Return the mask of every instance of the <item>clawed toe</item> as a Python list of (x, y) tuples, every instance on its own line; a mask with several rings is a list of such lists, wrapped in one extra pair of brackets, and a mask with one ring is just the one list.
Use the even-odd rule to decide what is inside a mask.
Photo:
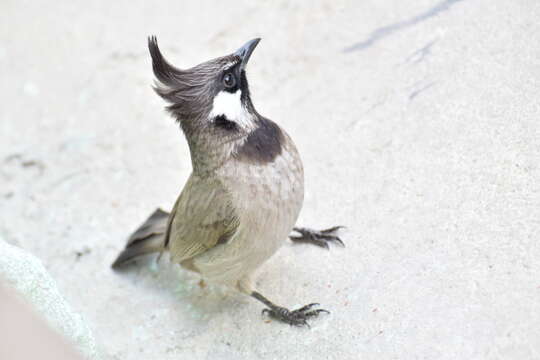
[(329, 249), (328, 242), (335, 242), (339, 244), (344, 247), (345, 245), (343, 241), (336, 235), (337, 231), (343, 228), (343, 226), (335, 226), (321, 231), (298, 227), (293, 228), (293, 232), (294, 231), (300, 234), (300, 236), (288, 236), (292, 241), (299, 242), (310, 243), (324, 248)]
[(318, 306), (321, 304), (317, 303), (313, 303), (306, 305), (298, 309), (293, 311), (294, 312), (305, 312), (316, 306)]
[(333, 234), (339, 230), (345, 228), (345, 226), (335, 226), (328, 229), (322, 230), (319, 232), (326, 234)]
[(321, 313), (325, 313), (329, 314), (330, 312), (328, 310), (322, 309), (318, 309), (304, 313), (304, 316), (307, 318), (311, 317), (315, 317), (319, 315)]

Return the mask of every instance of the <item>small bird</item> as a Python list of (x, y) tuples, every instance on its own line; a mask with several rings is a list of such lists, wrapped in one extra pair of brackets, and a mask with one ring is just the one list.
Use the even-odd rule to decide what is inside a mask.
[(253, 279), (254, 272), (280, 248), (293, 229), (299, 235), (289, 236), (294, 242), (309, 242), (328, 249), (328, 242), (343, 243), (337, 235), (340, 226), (320, 231), (294, 226), (303, 203), (304, 191), (303, 165), (297, 150), (289, 135), (275, 123), (259, 114), (252, 103), (246, 75), (246, 67), (252, 53), (261, 39), (252, 39), (234, 53), (205, 62), (186, 70), (179, 69), (169, 63), (160, 52), (156, 36), (147, 39), (156, 81), (154, 91), (168, 103), (167, 110), (178, 122), (188, 142), (192, 163), (192, 172), (170, 213), (158, 209), (129, 237), (127, 245), (113, 264), (113, 268), (119, 268), (142, 255), (169, 250), (171, 261), (200, 274), (207, 281), (228, 285), (262, 302), (267, 307), (262, 312), (280, 321), (297, 326), (308, 325), (307, 320), (327, 311), (319, 308), (315, 302), (293, 311), (275, 304), (255, 289)]

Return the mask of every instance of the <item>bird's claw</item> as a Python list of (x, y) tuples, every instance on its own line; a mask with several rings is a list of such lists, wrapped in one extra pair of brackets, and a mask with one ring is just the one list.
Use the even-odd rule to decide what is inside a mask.
[(329, 313), (329, 311), (322, 309), (317, 309), (313, 310), (311, 309), (319, 305), (318, 303), (311, 303), (300, 308), (292, 311), (286, 308), (278, 306), (267, 308), (262, 310), (262, 315), (267, 314), (271, 317), (277, 320), (296, 326), (309, 326), (307, 321), (309, 318), (316, 317), (321, 313)]
[(336, 226), (323, 230), (314, 230), (306, 228), (298, 227), (294, 227), (293, 230), (301, 235), (288, 236), (292, 241), (299, 242), (310, 243), (324, 248), (329, 249), (328, 242), (335, 242), (339, 244), (344, 247), (345, 246), (342, 240), (337, 235), (337, 231), (345, 227), (343, 226)]

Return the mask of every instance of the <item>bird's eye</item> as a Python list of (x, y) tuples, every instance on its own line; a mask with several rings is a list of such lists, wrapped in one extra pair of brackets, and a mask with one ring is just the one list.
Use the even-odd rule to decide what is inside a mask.
[(236, 80), (232, 73), (227, 73), (223, 78), (223, 83), (226, 88), (233, 88), (236, 84)]

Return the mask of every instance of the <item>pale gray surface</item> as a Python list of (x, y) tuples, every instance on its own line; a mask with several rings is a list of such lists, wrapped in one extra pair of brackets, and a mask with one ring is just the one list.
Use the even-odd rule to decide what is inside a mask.
[[(74, 307), (88, 318), (107, 359), (323, 358), (334, 359), (540, 359), (540, 169), (539, 93), (540, 81), (540, 3), (535, 1), (401, 1), (247, 2), (205, 2), (190, 6), (179, 1), (148, 3), (62, 1), (40, 5), (4, 0), (0, 6), (0, 234), (40, 257)], [(182, 67), (230, 52), (252, 37), (264, 38), (250, 61), (249, 75), (254, 102), (261, 113), (279, 122), (294, 138), (305, 162), (307, 194), (300, 222), (304, 226), (347, 225), (346, 249), (335, 247), (330, 251), (288, 244), (260, 271), (259, 288), (280, 303), (293, 306), (316, 300), (333, 313), (312, 322), (311, 331), (262, 321), (259, 303), (238, 295), (200, 290), (196, 278), (162, 262), (157, 272), (152, 262), (125, 274), (115, 274), (108, 268), (127, 236), (157, 205), (170, 208), (191, 170), (186, 144), (174, 122), (164, 114), (162, 101), (151, 91), (152, 76), (145, 36), (156, 33), (166, 56)]]
[(27, 302), (32, 305), (37, 314), (47, 321), (48, 325), (67, 338), (87, 360), (97, 359), (96, 346), (94, 338), (86, 321), (78, 314), (73, 312), (71, 308), (59, 291), (55, 282), (47, 272), (39, 259), (18, 247), (8, 244), (0, 236), (0, 285), (5, 287), (5, 283)]

